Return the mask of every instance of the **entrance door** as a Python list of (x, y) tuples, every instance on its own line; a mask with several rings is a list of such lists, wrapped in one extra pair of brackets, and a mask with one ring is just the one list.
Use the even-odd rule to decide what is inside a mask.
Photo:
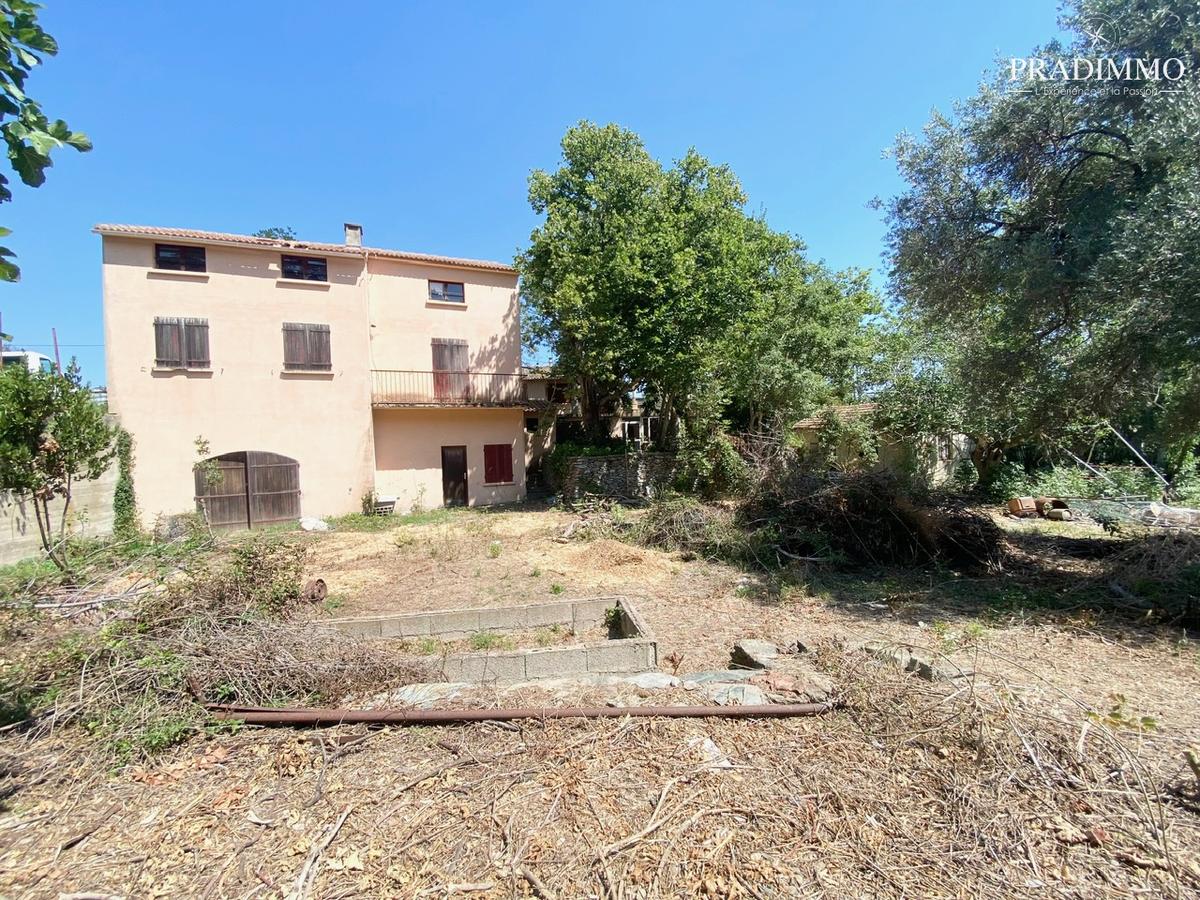
[(293, 521), (300, 517), (300, 494), (298, 464), (295, 460), (281, 455), (262, 451), (243, 451), (221, 455), (205, 462), (195, 468), (195, 494), (198, 510), (206, 513), (212, 528), (246, 528), (278, 522)]
[(467, 506), (467, 459), (465, 446), (445, 446), (441, 448), (442, 462), (443, 499), (446, 506)]

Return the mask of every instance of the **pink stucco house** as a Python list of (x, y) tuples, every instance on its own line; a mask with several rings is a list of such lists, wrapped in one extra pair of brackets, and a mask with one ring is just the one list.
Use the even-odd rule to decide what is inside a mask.
[(135, 439), (135, 489), (144, 520), (204, 508), (214, 525), (230, 527), (357, 511), (368, 492), (394, 499), (397, 511), (448, 504), (491, 504), (521, 500), (525, 491), (525, 442), (517, 274), (508, 264), (364, 247), (361, 227), (346, 225), (344, 244), (284, 240), (174, 228), (98, 224), (103, 243), (103, 295), (109, 407)]

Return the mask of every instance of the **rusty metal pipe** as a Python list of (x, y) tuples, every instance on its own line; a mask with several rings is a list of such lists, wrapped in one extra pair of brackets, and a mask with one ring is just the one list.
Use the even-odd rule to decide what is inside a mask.
[(255, 725), (295, 725), (328, 726), (353, 723), (411, 725), (428, 725), (499, 721), (581, 718), (659, 717), (672, 718), (781, 718), (817, 715), (831, 711), (835, 705), (819, 703), (732, 706), (690, 706), (566, 707), (491, 709), (369, 709), (269, 708), (210, 705), (206, 708), (219, 720), (236, 720)]

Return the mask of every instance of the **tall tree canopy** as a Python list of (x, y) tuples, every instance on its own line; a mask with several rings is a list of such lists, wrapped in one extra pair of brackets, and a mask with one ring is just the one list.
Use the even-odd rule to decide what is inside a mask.
[(1104, 56), (1117, 61), (1181, 59), (1186, 73), (1180, 81), (1157, 86), (1149, 80), (1011, 83), (1012, 66), (1006, 65), (951, 117), (935, 114), (919, 137), (902, 135), (894, 153), (909, 188), (887, 205), (892, 258), (891, 285), (914, 326), (947, 352), (920, 374), (957, 385), (964, 428), (981, 444), (977, 460), (985, 470), (1009, 445), (1054, 439), (1072, 424), (1126, 416), (1157, 402), (1174, 417), (1171, 432), (1176, 456), (1194, 446), (1200, 426), (1200, 303), (1200, 57), (1200, 6), (1160, 0), (1077, 0), (1066, 9), (1062, 24), (1077, 36), (1068, 46), (1053, 41), (1033, 54), (1053, 61)]
[[(37, 22), (38, 4), (24, 0), (0, 0), (0, 129), (12, 168), (26, 185), (37, 187), (45, 181), (45, 169), (52, 165), (51, 154), (54, 149), (69, 146), (80, 151), (91, 150), (91, 142), (85, 134), (71, 130), (64, 120), (49, 121), (39, 104), (25, 93), (26, 78), (34, 67), (40, 64), (42, 55), (55, 55), (58, 50), (55, 40), (43, 31)], [(0, 280), (15, 281), (19, 276), (19, 268), (11, 261), (14, 254), (7, 247), (0, 247)], [(0, 172), (0, 203), (12, 200), (8, 177)], [(9, 229), (0, 228), (0, 237), (11, 233)]]
[(589, 425), (597, 431), (604, 402), (637, 387), (648, 392), (668, 422), (678, 418), (686, 427), (711, 429), (727, 414), (755, 424), (848, 390), (850, 369), (861, 349), (857, 334), (862, 316), (876, 304), (861, 275), (836, 276), (804, 257), (802, 244), (791, 236), (771, 231), (762, 219), (747, 214), (745, 193), (729, 167), (712, 164), (692, 149), (667, 169), (651, 157), (636, 134), (616, 126), (583, 122), (569, 130), (562, 141), (563, 163), (555, 172), (535, 171), (530, 178), (530, 202), (545, 221), (532, 234), (530, 247), (518, 257), (530, 340), (550, 346), (560, 372), (578, 380)]

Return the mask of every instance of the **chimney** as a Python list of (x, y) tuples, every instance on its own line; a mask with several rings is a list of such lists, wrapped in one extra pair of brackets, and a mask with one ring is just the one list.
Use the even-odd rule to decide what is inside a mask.
[(344, 223), (345, 243), (348, 246), (362, 246), (362, 236), (363, 230), (361, 225), (350, 223)]

